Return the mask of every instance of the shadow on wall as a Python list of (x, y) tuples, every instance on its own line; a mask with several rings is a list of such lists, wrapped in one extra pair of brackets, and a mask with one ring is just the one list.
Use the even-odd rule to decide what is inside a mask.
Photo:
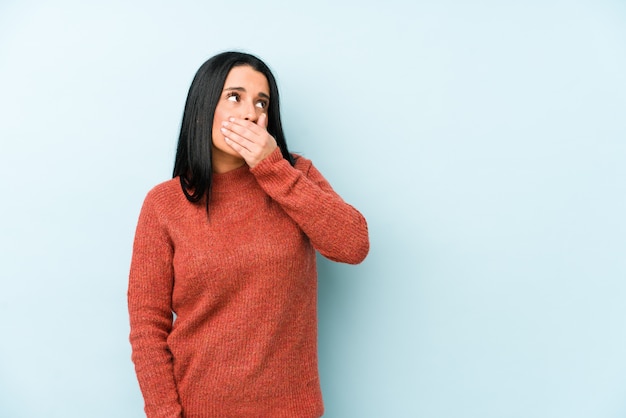
[[(357, 367), (358, 361), (354, 354), (354, 344), (358, 344), (358, 335), (355, 331), (363, 320), (362, 304), (356, 301), (363, 296), (363, 288), (367, 284), (361, 279), (362, 270), (355, 266), (338, 263), (328, 260), (318, 254), (318, 347), (320, 376), (326, 413), (324, 417), (345, 416), (345, 411), (354, 395), (354, 386), (358, 383), (353, 381), (355, 374), (352, 368)], [(351, 391), (346, 392), (346, 387), (352, 387)]]
[(345, 318), (346, 311), (350, 304), (350, 300), (355, 299), (350, 296), (355, 294), (358, 287), (363, 285), (363, 282), (358, 278), (355, 266), (338, 263), (329, 260), (318, 254), (317, 257), (318, 279), (318, 308), (319, 330), (321, 338), (329, 336), (329, 332), (335, 328), (335, 324), (341, 323)]

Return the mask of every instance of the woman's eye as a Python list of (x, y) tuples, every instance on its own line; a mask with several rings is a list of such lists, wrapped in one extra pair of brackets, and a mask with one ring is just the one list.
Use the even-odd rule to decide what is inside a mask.
[(266, 109), (267, 107), (267, 102), (263, 101), (260, 101), (256, 103), (256, 107), (263, 109)]
[(239, 95), (235, 94), (231, 94), (227, 96), (227, 100), (233, 102), (238, 102), (239, 100)]

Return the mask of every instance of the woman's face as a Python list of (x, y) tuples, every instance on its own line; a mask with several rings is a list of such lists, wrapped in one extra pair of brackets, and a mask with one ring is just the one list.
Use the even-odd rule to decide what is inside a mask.
[(224, 136), (221, 132), (222, 123), (232, 117), (249, 120), (256, 122), (262, 113), (267, 113), (270, 99), (269, 94), (269, 85), (265, 75), (245, 65), (235, 67), (231, 69), (225, 81), (222, 93), (215, 110), (212, 132), (213, 143), (212, 154), (212, 163), (216, 171), (226, 171), (217, 167), (227, 165), (233, 168), (243, 165), (244, 159), (224, 141)]

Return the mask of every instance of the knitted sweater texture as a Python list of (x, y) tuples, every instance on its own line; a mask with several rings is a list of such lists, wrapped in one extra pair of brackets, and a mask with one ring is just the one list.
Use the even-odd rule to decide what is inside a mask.
[(245, 166), (223, 174), (214, 174), (208, 217), (203, 204), (192, 204), (184, 197), (178, 177), (163, 183), (150, 190), (144, 202), (137, 226), (129, 278), (128, 298), (131, 332), (132, 357), (149, 418), (197, 418), (220, 417), (308, 418), (321, 417), (323, 410), (317, 363), (317, 280), (315, 250), (331, 260), (355, 264), (361, 262), (369, 251), (369, 242), (366, 221), (360, 213), (340, 198), (308, 159), (299, 156), (293, 168), (277, 150), (252, 169)]

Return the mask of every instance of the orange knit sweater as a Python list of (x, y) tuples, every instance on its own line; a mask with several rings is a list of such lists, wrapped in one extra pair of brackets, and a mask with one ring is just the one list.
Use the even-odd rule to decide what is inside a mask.
[(276, 151), (252, 169), (245, 166), (226, 173), (214, 175), (208, 218), (203, 204), (191, 204), (183, 195), (178, 177), (161, 184), (148, 193), (139, 216), (129, 277), (128, 302), (130, 316), (132, 356), (148, 417), (222, 418), (231, 417), (296, 418), (321, 417), (323, 410), (317, 363), (317, 279), (315, 249), (331, 260), (356, 264), (364, 259), (369, 249), (367, 226), (363, 216), (339, 197), (308, 159), (298, 157), (294, 168)]

